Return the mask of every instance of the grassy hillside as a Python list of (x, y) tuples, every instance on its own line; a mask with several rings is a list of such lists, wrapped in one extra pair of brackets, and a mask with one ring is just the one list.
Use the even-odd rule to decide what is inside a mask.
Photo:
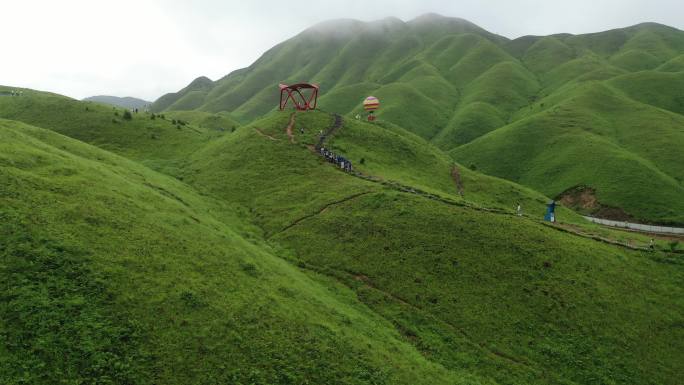
[(266, 384), (320, 383), (430, 384), (439, 383), (490, 383), (461, 370), (448, 369), (425, 358), (385, 320), (357, 300), (352, 291), (322, 275), (305, 273), (281, 259), (255, 235), (259, 233), (237, 218), (245, 214), (201, 196), (187, 186), (130, 161), (48, 131), (12, 121), (0, 120), (0, 218), (0, 272), (2, 285), (0, 307), (0, 375), (6, 384), (102, 383), (131, 384), (243, 383)]
[[(684, 144), (684, 119), (679, 115), (630, 100), (620, 92), (600, 83), (587, 83), (569, 91), (556, 101), (552, 96), (541, 101), (545, 109), (531, 113), (526, 117), (504, 128), (492, 132), (451, 152), (455, 158), (466, 164), (475, 164), (480, 170), (530, 186), (554, 198), (574, 186), (588, 186), (596, 190), (596, 197), (601, 204), (623, 210), (635, 220), (680, 224), (684, 222), (684, 175), (680, 166), (683, 162), (681, 149)], [(604, 113), (596, 114), (595, 108), (600, 108)]]
[(237, 121), (232, 118), (228, 113), (218, 113), (214, 114), (193, 110), (187, 111), (171, 111), (164, 113), (165, 118), (173, 120), (174, 119), (189, 123), (202, 129), (209, 129), (223, 132), (224, 131), (234, 132), (240, 125)]
[[(673, 383), (680, 373), (677, 362), (683, 346), (669, 344), (680, 331), (677, 324), (682, 303), (675, 293), (681, 292), (681, 265), (676, 258), (667, 263), (643, 254), (600, 244), (541, 225), (536, 219), (491, 213), (446, 204), (348, 176), (318, 158), (309, 148), (321, 124), (332, 121), (327, 115), (312, 113), (296, 115), (296, 127), (305, 127), (305, 134), (296, 132), (293, 144), (284, 132), (290, 115), (282, 112), (240, 129), (235, 136), (222, 138), (193, 156), (185, 181), (218, 199), (235, 200), (246, 207), (273, 246), (301, 267), (337, 278), (355, 291), (359, 299), (387, 319), (426, 357), (451, 369), (465, 370), (499, 383), (649, 383)], [(449, 196), (449, 175), (439, 170), (450, 163), (419, 138), (399, 135), (396, 128), (347, 121), (334, 137), (330, 147), (353, 160), (364, 174), (380, 175)], [(513, 201), (526, 192), (506, 190), (506, 182), (490, 180), (483, 184), (489, 191)]]
[[(670, 344), (673, 337), (681, 340), (681, 329), (676, 326), (680, 301), (671, 295), (681, 271), (649, 259), (637, 254), (626, 254), (612, 248), (597, 247), (593, 242), (576, 239), (516, 218), (474, 213), (465, 209), (439, 206), (414, 197), (393, 193), (368, 194), (349, 203), (337, 205), (277, 235), (275, 240), (288, 246), (293, 254), (315, 269), (339, 276), (355, 288), (360, 298), (372, 308), (389, 318), (426, 355), (449, 368), (469, 368), (474, 374), (491, 374), (499, 383), (669, 383), (682, 374), (677, 365), (683, 346)], [(631, 299), (629, 307), (616, 303), (627, 297)], [(430, 231), (415, 227), (416, 220)], [(650, 285), (654, 281), (660, 282), (657, 288)], [(637, 289), (639, 296), (630, 295)]]
[[(0, 118), (11, 119), (50, 129), (65, 135), (116, 153), (141, 161), (148, 166), (171, 174), (175, 173), (188, 155), (198, 149), (213, 138), (223, 134), (215, 129), (216, 125), (226, 123), (227, 133), (235, 123), (221, 114), (217, 118), (207, 115), (192, 113), (195, 117), (181, 114), (182, 124), (166, 114), (131, 113), (126, 117), (126, 110), (95, 103), (78, 101), (59, 95), (25, 89), (21, 97), (0, 97)], [(11, 88), (0, 86), (0, 91)], [(197, 121), (195, 124), (184, 124)]]
[[(389, 122), (371, 124), (347, 118), (325, 145), (353, 160), (357, 170), (379, 180), (371, 181), (345, 174), (319, 158), (311, 148), (333, 121), (332, 115), (318, 112), (295, 114), (292, 139), (286, 133), (290, 112), (274, 113), (222, 136), (200, 122), (213, 116), (190, 112), (104, 125), (113, 111), (43, 93), (3, 102), (2, 111), (140, 161), (135, 162), (52, 131), (9, 120), (0, 120), (0, 272), (3, 284), (0, 306), (0, 376), (10, 383), (131, 383), (135, 384), (236, 383), (273, 384), (335, 383), (340, 384), (471, 384), (676, 383), (680, 375), (682, 292), (681, 258), (660, 253), (637, 253), (559, 231), (539, 223), (546, 197), (507, 181), (481, 175), (455, 162), (423, 138)], [(158, 140), (127, 139), (150, 124), (160, 133)], [(442, 201), (398, 190), (395, 182), (441, 197)], [(580, 223), (575, 215), (563, 209), (558, 215), (563, 222)], [(512, 216), (516, 202), (522, 202), (526, 216)], [(451, 173), (458, 168), (463, 197)], [(174, 175), (177, 180), (151, 170), (144, 163)]]
[[(278, 95), (276, 85), (281, 82), (311, 81), (321, 84), (320, 109), (352, 116), (364, 114), (360, 102), (369, 94), (380, 98), (382, 105), (377, 114), (381, 121), (396, 124), (452, 154), (463, 164), (481, 166), (481, 171), (512, 180), (553, 196), (581, 185), (598, 191), (601, 207), (611, 206), (634, 220), (682, 224), (683, 188), (680, 164), (684, 164), (681, 119), (664, 114), (656, 108), (681, 115), (684, 104), (680, 90), (684, 44), (684, 32), (652, 22), (609, 31), (580, 35), (528, 36), (513, 40), (494, 35), (464, 20), (430, 15), (406, 22), (391, 18), (369, 23), (347, 20), (319, 24), (272, 48), (250, 67), (234, 72), (215, 82), (195, 82), (177, 95), (166, 95), (157, 102), (155, 109), (194, 109), (207, 112), (227, 112), (243, 124), (275, 109)], [(550, 146), (544, 150), (511, 143), (513, 128), (533, 124), (544, 138), (533, 139), (519, 133), (514, 137)], [(575, 130), (572, 140), (562, 147), (568, 127), (576, 127), (579, 118), (583, 129)], [(561, 105), (572, 111), (547, 118), (552, 108)], [(634, 171), (623, 180), (616, 177), (626, 170)], [(601, 159), (600, 171), (588, 161)], [(516, 164), (502, 164), (501, 159), (514, 159)], [(628, 119), (615, 113), (629, 110)], [(592, 135), (600, 131), (600, 142)], [(511, 156), (510, 151), (523, 152)]]

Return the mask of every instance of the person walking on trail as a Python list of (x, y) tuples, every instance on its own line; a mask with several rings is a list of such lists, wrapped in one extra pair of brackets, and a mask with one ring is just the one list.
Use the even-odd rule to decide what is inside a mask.
[(516, 211), (518, 216), (522, 216), (522, 210), (520, 202), (519, 204), (518, 202)]
[(303, 127), (300, 127), (300, 133), (303, 134), (305, 133), (305, 131)]
[(655, 247), (654, 240), (653, 238), (650, 239), (649, 248), (650, 250), (654, 250)]

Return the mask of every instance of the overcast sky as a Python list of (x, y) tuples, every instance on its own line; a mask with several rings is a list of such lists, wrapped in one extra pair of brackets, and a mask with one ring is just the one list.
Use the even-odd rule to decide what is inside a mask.
[(55, 92), (78, 98), (100, 94), (138, 97), (153, 100), (165, 93), (177, 91), (202, 74), (214, 80), (236, 69), (248, 66), (269, 48), (320, 21), (339, 18), (374, 20), (393, 15), (407, 21), (428, 11), (467, 19), (492, 32), (512, 38), (533, 34), (540, 35), (563, 32), (578, 33), (594, 32), (651, 21), (684, 29), (684, 5), (681, 0), (478, 0), (376, 0), (302, 1), (280, 0), (239, 1), (225, 0), (127, 0), (109, 1), (87, 0), (0, 0), (1, 29), (0, 84), (31, 88)]

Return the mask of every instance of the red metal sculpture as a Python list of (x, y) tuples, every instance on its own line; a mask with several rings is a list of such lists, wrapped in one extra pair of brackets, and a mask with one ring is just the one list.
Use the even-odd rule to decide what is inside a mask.
[[(304, 111), (317, 108), (317, 99), (319, 87), (317, 84), (303, 83), (291, 85), (279, 84), (280, 92), (280, 110), (284, 110), (291, 99), (294, 105), (297, 110)], [(302, 92), (304, 90), (310, 90), (309, 92), (306, 91)], [(304, 96), (308, 93), (310, 96)]]

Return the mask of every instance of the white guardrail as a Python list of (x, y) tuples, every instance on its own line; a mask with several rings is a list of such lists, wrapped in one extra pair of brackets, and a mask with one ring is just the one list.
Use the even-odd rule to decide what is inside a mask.
[(684, 235), (684, 228), (649, 225), (632, 223), (620, 221), (616, 221), (586, 216), (583, 217), (591, 222), (607, 226), (627, 229), (646, 232), (652, 233), (673, 234)]

